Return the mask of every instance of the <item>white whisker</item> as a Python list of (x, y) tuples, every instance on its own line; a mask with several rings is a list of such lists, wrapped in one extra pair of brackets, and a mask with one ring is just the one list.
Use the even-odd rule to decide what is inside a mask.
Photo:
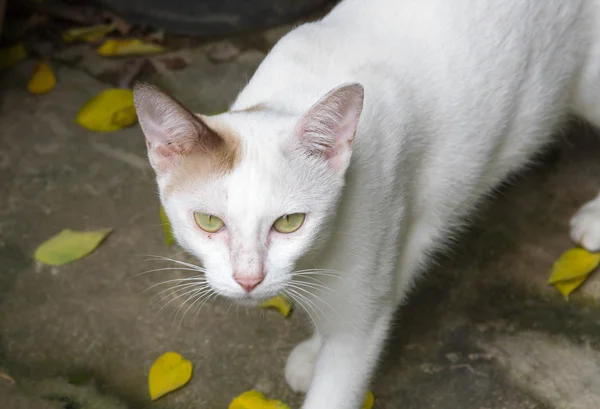
[(201, 292), (200, 290), (192, 290), (187, 293), (186, 292), (186, 297), (183, 302), (181, 302), (177, 308), (173, 311), (172, 310), (171, 315), (174, 315), (173, 320), (174, 321), (175, 321), (178, 315), (180, 310), (191, 300), (195, 299), (196, 297), (200, 296)]
[(149, 270), (135, 274), (131, 277), (135, 277), (153, 272), (162, 271), (168, 271), (166, 270), (173, 271), (189, 271), (200, 272), (204, 272), (197, 269), (188, 268), (176, 267), (166, 267), (164, 268), (160, 268)]
[(309, 296), (317, 298), (322, 302), (327, 305), (331, 308), (327, 303), (309, 291), (293, 285), (288, 286), (295, 290), (293, 291), (302, 291), (309, 295), (303, 295), (306, 301), (320, 312), (320, 316), (324, 317), (325, 319), (326, 315), (325, 313), (319, 306), (319, 305), (309, 298)]
[(165, 299), (187, 289), (194, 288), (200, 290), (207, 288), (209, 284), (198, 285), (194, 283), (192, 284), (188, 283), (186, 284), (180, 284), (163, 290), (152, 297), (152, 299), (156, 298), (161, 294), (170, 290), (172, 291), (161, 298), (158, 302), (162, 302)]
[(152, 285), (146, 289), (141, 292), (144, 293), (155, 287), (166, 284), (174, 282), (190, 282), (203, 283), (207, 282), (206, 278), (202, 276), (193, 276), (191, 277), (174, 279), (170, 280), (163, 281)]
[(296, 273), (309, 273), (318, 272), (322, 272), (341, 273), (337, 270), (331, 269), (322, 269), (312, 268), (314, 269), (309, 269), (297, 270), (293, 272)]
[(296, 281), (292, 282), (297, 285), (302, 285), (311, 288), (323, 291), (334, 292), (338, 293), (337, 292), (337, 290), (331, 288), (319, 283), (308, 282), (296, 280)]
[[(331, 304), (326, 301), (318, 295), (306, 289), (305, 289), (298, 285), (301, 283), (295, 282), (297, 283), (292, 284), (292, 287), (296, 288), (296, 289), (304, 292), (313, 297), (318, 301), (322, 303), (330, 309), (338, 318), (343, 319), (342, 315), (335, 309), (331, 306)], [(326, 290), (331, 291), (332, 291), (339, 294), (340, 293), (336, 291), (325, 287)], [(307, 285), (313, 283), (302, 283), (302, 284)], [(325, 313), (323, 315), (326, 317)]]
[[(323, 311), (315, 305), (315, 303), (311, 301), (308, 297), (303, 294), (299, 293), (296, 288), (288, 288), (288, 291), (293, 292), (296, 296), (300, 298), (304, 301), (306, 306), (310, 308), (314, 313), (315, 315), (314, 314), (315, 321), (320, 321), (320, 317), (325, 315)], [(316, 310), (318, 309), (319, 311)]]
[(229, 307), (228, 307), (224, 316), (225, 318), (227, 317), (230, 310), (233, 306), (234, 305), (233, 303), (229, 303)]
[(218, 298), (218, 293), (217, 293), (213, 291), (211, 295), (200, 305), (196, 312), (194, 316), (193, 325), (195, 325), (196, 320), (200, 312), (205, 304), (208, 300), (212, 299), (212, 300), (209, 304), (210, 307), (214, 301), (215, 300)]
[[(206, 289), (193, 289), (179, 295), (178, 295), (166, 303), (159, 309), (158, 313), (159, 313), (167, 306), (174, 301), (189, 294), (192, 294), (196, 292), (203, 292), (208, 290)], [(182, 304), (183, 305), (189, 300), (185, 300)]]
[(341, 275), (341, 272), (335, 270), (323, 269), (313, 269), (311, 270), (307, 269), (305, 270), (301, 270), (295, 271), (291, 273), (292, 277), (310, 277), (315, 278), (319, 276), (326, 277), (336, 278), (346, 283), (346, 279)]
[(174, 310), (175, 314), (174, 320), (176, 320), (178, 316), (180, 311), (191, 301), (193, 300), (192, 305), (197, 302), (198, 299), (202, 299), (204, 297), (212, 291), (209, 287), (208, 289), (198, 290), (194, 292), (192, 292), (192, 295), (188, 296), (175, 311)]
[(302, 300), (297, 294), (294, 290), (293, 294), (289, 289), (285, 289), (287, 290), (283, 290), (283, 293), (291, 299), (294, 303), (298, 305), (305, 311), (312, 322), (314, 327), (316, 328), (317, 326), (315, 319), (307, 308), (302, 301)]
[(149, 259), (145, 261), (154, 261), (158, 260), (163, 261), (170, 261), (193, 269), (197, 271), (203, 272), (207, 271), (202, 267), (198, 266), (194, 264), (178, 260), (167, 257), (161, 256), (153, 256), (149, 255), (150, 259)]
[(209, 289), (208, 294), (208, 296), (202, 297), (197, 297), (196, 300), (191, 303), (185, 311), (182, 316), (179, 322), (178, 328), (180, 328), (184, 318), (187, 313), (196, 303), (201, 302), (198, 300), (206, 299), (210, 297), (212, 289)]

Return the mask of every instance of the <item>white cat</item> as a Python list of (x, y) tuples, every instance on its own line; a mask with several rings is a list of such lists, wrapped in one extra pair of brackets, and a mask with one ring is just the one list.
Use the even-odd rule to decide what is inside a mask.
[[(480, 200), (511, 173), (523, 167), (546, 144), (571, 113), (600, 126), (600, 0), (345, 0), (321, 21), (297, 27), (274, 47), (228, 112), (211, 117), (192, 114), (171, 97), (146, 84), (135, 88), (135, 102), (164, 205), (179, 244), (203, 261), (208, 283), (216, 293), (250, 304), (284, 292), (308, 311), (315, 323), (315, 335), (292, 350), (284, 373), (293, 390), (308, 392), (303, 409), (357, 409), (362, 402), (394, 313), (428, 260), (466, 220)], [(572, 238), (590, 250), (600, 250), (600, 196), (585, 205), (572, 221)]]

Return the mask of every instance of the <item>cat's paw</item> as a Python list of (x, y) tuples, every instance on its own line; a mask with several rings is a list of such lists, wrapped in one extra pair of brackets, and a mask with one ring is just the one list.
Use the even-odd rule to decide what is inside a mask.
[(285, 378), (289, 386), (296, 392), (307, 392), (311, 384), (314, 370), (321, 343), (320, 338), (314, 337), (299, 344), (293, 349), (288, 358), (285, 369)]
[(570, 233), (572, 240), (579, 244), (589, 251), (592, 252), (600, 251), (600, 195), (598, 197), (584, 205), (572, 218), (570, 222)]

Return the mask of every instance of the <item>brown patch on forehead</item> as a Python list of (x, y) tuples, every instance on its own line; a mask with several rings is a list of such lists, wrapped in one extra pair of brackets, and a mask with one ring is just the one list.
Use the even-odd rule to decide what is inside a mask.
[(220, 137), (223, 142), (221, 145), (216, 147), (213, 152), (217, 160), (218, 165), (221, 170), (226, 173), (230, 172), (236, 164), (240, 155), (240, 136), (226, 122), (217, 118), (210, 118), (203, 121)]
[(169, 183), (165, 188), (164, 195), (169, 196), (174, 192), (183, 189), (190, 183), (213, 178), (217, 178), (229, 174), (234, 169), (240, 158), (240, 137), (227, 124), (214, 118), (199, 118), (220, 138), (215, 138), (215, 142), (207, 149), (194, 149), (188, 155), (178, 158), (178, 162), (174, 167), (169, 179)]

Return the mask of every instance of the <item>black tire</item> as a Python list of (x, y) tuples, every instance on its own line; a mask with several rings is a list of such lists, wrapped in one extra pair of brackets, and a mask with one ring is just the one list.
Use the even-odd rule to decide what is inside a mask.
[(169, 33), (202, 37), (208, 37), (232, 35), (242, 32), (270, 27), (291, 22), (320, 8), (333, 0), (95, 0), (133, 23), (146, 25), (158, 29), (163, 29)]

